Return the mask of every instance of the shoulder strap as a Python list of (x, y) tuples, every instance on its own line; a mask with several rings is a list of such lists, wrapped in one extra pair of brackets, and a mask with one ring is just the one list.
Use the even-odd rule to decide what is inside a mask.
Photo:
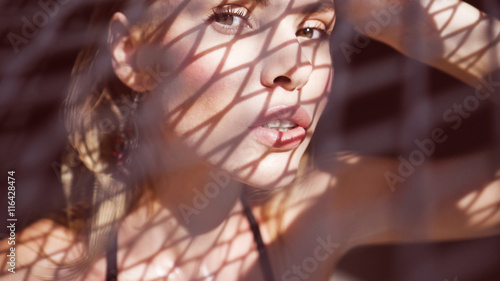
[[(245, 197), (243, 191), (240, 199), (243, 205), (244, 209), (244, 213), (246, 217), (249, 222), (253, 235), (254, 239), (257, 245), (259, 256), (259, 263), (263, 273), (265, 281), (275, 281), (270, 260), (268, 255), (267, 250), (262, 238), (259, 226)], [(117, 267), (117, 232), (115, 232), (112, 239), (107, 251), (106, 256), (106, 281), (116, 281), (118, 272)]]
[(259, 254), (259, 263), (263, 273), (265, 281), (275, 281), (270, 260), (268, 255), (266, 246), (263, 241), (259, 227), (258, 223), (255, 218), (250, 207), (247, 202), (245, 196), (245, 192), (242, 192), (240, 199), (242, 203), (244, 208), (244, 212), (250, 224), (254, 239), (257, 245)]
[(106, 272), (106, 281), (116, 281), (118, 273), (117, 266), (117, 231), (116, 231), (113, 236), (111, 243), (108, 248), (106, 254), (106, 265), (107, 263)]

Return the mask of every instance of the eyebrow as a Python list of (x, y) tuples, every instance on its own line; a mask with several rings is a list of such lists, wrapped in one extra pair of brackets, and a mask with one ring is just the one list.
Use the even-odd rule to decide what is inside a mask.
[[(330, 11), (334, 11), (335, 9), (334, 0), (321, 0), (317, 2), (310, 4), (307, 5), (303, 8), (302, 13), (307, 14), (315, 14)], [(259, 5), (265, 6), (269, 5), (269, 0), (252, 0)]]
[[(322, 0), (324, 1), (319, 1), (315, 3), (310, 4), (303, 7), (302, 12), (304, 14), (316, 14), (326, 12), (334, 11), (335, 9), (333, 0)], [(268, 1), (266, 0), (262, 0), (263, 1)], [(261, 0), (257, 0), (257, 1), (261, 1)]]
[(265, 6), (267, 6), (269, 4), (269, 0), (255, 0), (253, 1), (260, 5)]

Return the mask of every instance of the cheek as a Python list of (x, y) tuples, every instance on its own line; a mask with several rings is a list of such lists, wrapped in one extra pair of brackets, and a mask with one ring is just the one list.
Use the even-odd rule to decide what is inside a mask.
[(310, 77), (308, 84), (304, 88), (304, 95), (303, 102), (308, 103), (320, 105), (321, 104), (326, 103), (331, 93), (333, 80), (334, 72), (331, 62), (329, 62), (319, 65), (315, 65)]
[(234, 99), (237, 91), (247, 71), (243, 70), (227, 74), (221, 72), (221, 61), (225, 53), (221, 50), (212, 52), (200, 57), (186, 57), (183, 67), (179, 67), (175, 77), (166, 83), (160, 94), (163, 96), (163, 105), (165, 112), (168, 129), (178, 137), (185, 138), (190, 144), (201, 140), (205, 143), (215, 142), (214, 137), (218, 135), (228, 138), (234, 133), (225, 129), (234, 127), (238, 124), (227, 124), (229, 116), (234, 116)]
[(190, 36), (177, 42), (164, 51), (159, 60), (162, 65), (162, 69), (166, 69), (169, 78), (162, 85), (162, 89), (158, 89), (159, 94), (164, 95), (164, 99), (167, 113), (171, 113), (177, 110), (181, 107), (186, 107), (190, 106), (200, 98), (201, 94), (206, 91), (215, 80), (214, 79), (218, 63), (216, 54), (212, 53), (208, 56), (204, 56), (196, 55), (196, 49), (193, 45), (195, 40)]

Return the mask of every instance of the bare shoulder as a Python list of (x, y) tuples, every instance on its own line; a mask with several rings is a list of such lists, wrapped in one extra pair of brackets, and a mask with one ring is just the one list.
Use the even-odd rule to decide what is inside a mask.
[(336, 226), (342, 226), (345, 240), (354, 246), (363, 244), (438, 241), (475, 238), (500, 234), (500, 212), (497, 207), (500, 201), (500, 168), (493, 152), (485, 150), (477, 152), (443, 159), (432, 159), (417, 163), (412, 159), (359, 155), (348, 153), (328, 157), (313, 178), (313, 182), (326, 190), (320, 202), (331, 205), (328, 209), (320, 212), (330, 211), (325, 222), (333, 232)]
[(353, 207), (372, 200), (377, 197), (390, 193), (390, 188), (373, 188), (373, 186), (386, 186), (387, 182), (385, 176), (386, 172), (394, 168), (397, 164), (393, 159), (382, 157), (376, 157), (358, 154), (353, 152), (341, 152), (326, 156), (318, 160), (316, 168), (311, 174), (307, 182), (308, 186), (324, 197), (326, 196), (325, 200), (329, 200), (329, 206), (338, 212), (344, 213), (353, 212), (359, 209)]
[(374, 199), (383, 197), (390, 192), (389, 188), (383, 189), (377, 189), (372, 186), (385, 184), (384, 171), (393, 166), (394, 162), (384, 158), (362, 156), (352, 152), (343, 152), (321, 157), (314, 168), (309, 171), (301, 182), (299, 188), (290, 201), (287, 213), (286, 227), (292, 230), (309, 229), (303, 225), (309, 225), (315, 229), (314, 235), (332, 236), (330, 237), (347, 248), (354, 246), (351, 241), (360, 217), (360, 210), (372, 204)]
[(0, 279), (13, 280), (50, 280), (55, 276), (61, 263), (73, 260), (81, 254), (81, 249), (75, 241), (75, 235), (66, 228), (48, 219), (43, 219), (33, 224), (21, 232), (16, 234), (14, 239), (8, 237), (0, 242), (0, 262), (2, 265), (0, 272)]
[(365, 241), (362, 236), (371, 231), (364, 229), (367, 224), (365, 218), (370, 216), (369, 225), (380, 223), (382, 219), (380, 214), (388, 212), (387, 208), (391, 207), (385, 203), (390, 198), (391, 190), (386, 185), (384, 173), (394, 167), (395, 161), (389, 158), (362, 155), (352, 152), (341, 152), (328, 155), (323, 155), (314, 169), (310, 171), (301, 186), (300, 194), (293, 199), (292, 207), (297, 210), (293, 214), (294, 220), (299, 225), (310, 224), (315, 229), (314, 236), (329, 237), (341, 246), (341, 251), (345, 252)]

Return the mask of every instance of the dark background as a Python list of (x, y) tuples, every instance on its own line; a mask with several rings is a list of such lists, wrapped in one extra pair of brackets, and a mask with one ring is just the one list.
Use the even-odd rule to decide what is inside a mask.
[[(6, 35), (13, 31), (19, 34), (23, 23), (20, 19), (24, 16), (29, 18), (40, 9), (36, 1), (25, 1), (0, 1), (0, 171), (7, 179), (7, 171), (14, 170), (16, 181), (16, 213), (18, 231), (50, 212), (64, 208), (64, 199), (57, 173), (66, 138), (60, 110), (68, 84), (70, 72), (80, 45), (90, 3), (76, 0), (64, 5), (64, 9), (48, 22), (28, 44), (20, 46), (20, 51), (16, 55)], [(450, 137), (445, 146), (439, 146), (434, 157), (446, 157), (474, 151), (495, 142), (495, 106), (486, 102), (455, 132), (444, 124), (437, 124), (432, 121), (421, 124), (414, 121), (426, 114), (418, 105), (425, 100), (445, 100), (444, 104), (460, 103), (464, 97), (474, 93), (474, 89), (444, 74), (405, 57), (388, 47), (373, 41), (348, 63), (337, 47), (339, 42), (350, 42), (355, 33), (350, 25), (340, 19), (333, 37), (333, 50), (336, 75), (332, 97), (327, 111), (318, 128), (324, 134), (336, 135), (336, 142), (321, 146), (326, 150), (336, 150), (347, 149), (369, 154), (388, 155), (398, 155), (408, 139), (414, 139), (430, 128), (443, 127)], [(375, 246), (359, 248), (352, 251), (342, 260), (339, 268), (360, 280), (373, 281), (437, 281), (452, 280), (491, 281), (500, 280), (500, 237), (493, 237), (460, 242)], [(489, 13), (498, 14), (500, 4), (494, 0), (482, 1), (467, 1)], [(7, 213), (6, 181), (0, 199), (0, 220), (5, 222)], [(403, 125), (416, 126), (414, 135), (407, 135), (399, 128)], [(7, 234), (7, 229), (0, 227), (0, 238)]]
[[(433, 128), (443, 128), (449, 137), (445, 144), (437, 146), (432, 158), (439, 158), (462, 155), (499, 143), (498, 130), (500, 123), (500, 108), (492, 102), (482, 103), (462, 125), (459, 129), (454, 130), (442, 118), (442, 113), (456, 103), (461, 104), (465, 97), (474, 94), (475, 89), (441, 72), (406, 57), (387, 46), (372, 40), (360, 53), (351, 55), (352, 62), (348, 62), (338, 46), (343, 42), (352, 44), (355, 33), (352, 26), (345, 22), (340, 14), (333, 38), (333, 52), (335, 71), (333, 95), (318, 128), (320, 132), (330, 136), (320, 139), (336, 139), (333, 144), (315, 140), (320, 148), (318, 155), (334, 150), (350, 150), (371, 155), (391, 155), (396, 157), (409, 148), (414, 148), (413, 140), (429, 137)], [(357, 281), (500, 281), (500, 236), (494, 237), (454, 242), (371, 246), (357, 248), (347, 254), (340, 262), (339, 271)], [(500, 1), (488, 0), (472, 0), (467, 2), (490, 14), (500, 17)], [(347, 280), (337, 275), (336, 281)]]

